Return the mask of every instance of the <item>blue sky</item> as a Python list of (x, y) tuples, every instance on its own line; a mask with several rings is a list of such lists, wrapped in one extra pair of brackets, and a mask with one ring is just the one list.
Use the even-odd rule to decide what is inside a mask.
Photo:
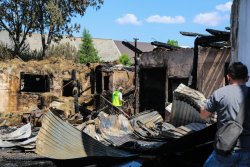
[(187, 31), (208, 34), (204, 29), (209, 28), (221, 30), (225, 30), (225, 27), (230, 26), (230, 11), (232, 0), (174, 0), (170, 1), (164, 0), (105, 0), (100, 10), (96, 10), (92, 8), (88, 8), (86, 14), (82, 17), (78, 17), (72, 20), (82, 25), (79, 33), (74, 33), (75, 36), (80, 37), (84, 28), (88, 29), (93, 38), (101, 38), (119, 40), (133, 41), (133, 38), (139, 38), (139, 41), (144, 42), (151, 42), (156, 40), (161, 42), (165, 42), (169, 39), (177, 40), (180, 46), (193, 46), (194, 38), (182, 36), (178, 31)]

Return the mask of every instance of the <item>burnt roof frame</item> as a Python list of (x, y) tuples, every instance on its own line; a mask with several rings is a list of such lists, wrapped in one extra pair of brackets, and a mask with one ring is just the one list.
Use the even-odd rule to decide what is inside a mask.
[(155, 42), (151, 42), (151, 46), (152, 45), (159, 47), (163, 47), (171, 50), (176, 50), (182, 47), (170, 45), (169, 44), (157, 41), (153, 41)]
[(198, 74), (197, 70), (198, 68), (198, 64), (199, 46), (202, 45), (209, 45), (211, 43), (218, 42), (229, 41), (230, 39), (230, 33), (225, 33), (216, 36), (214, 35), (208, 36), (199, 36), (195, 39), (194, 44), (194, 51), (193, 64), (193, 68), (191, 73), (192, 77), (192, 82), (190, 86), (192, 88), (197, 90), (197, 80)]

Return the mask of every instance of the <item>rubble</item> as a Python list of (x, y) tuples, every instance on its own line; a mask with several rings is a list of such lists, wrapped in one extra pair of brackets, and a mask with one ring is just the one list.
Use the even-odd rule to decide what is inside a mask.
[[(80, 113), (67, 116), (64, 113), (63, 108), (57, 107), (61, 105), (52, 105), (43, 113), (42, 126), (37, 128), (34, 134), (34, 126), (25, 131), (26, 127), (31, 127), (32, 124), (28, 123), (23, 127), (15, 131), (13, 130), (9, 133), (3, 131), (5, 135), (0, 136), (1, 140), (0, 147), (10, 147), (12, 152), (19, 150), (26, 152), (34, 152), (40, 156), (55, 160), (61, 160), (97, 157), (105, 157), (126, 159), (154, 153), (157, 155), (163, 152), (172, 154), (177, 150), (181, 150), (177, 145), (190, 138), (194, 139), (205, 130), (210, 127), (207, 122), (203, 122), (198, 119), (194, 119), (198, 113), (197, 109), (205, 99), (204, 95), (181, 84), (175, 91), (172, 106), (167, 107), (170, 117), (169, 122), (165, 122), (161, 114), (157, 111), (148, 110), (126, 118), (122, 113), (117, 113), (97, 111), (95, 115), (93, 114), (85, 121)], [(14, 136), (10, 134), (19, 134), (13, 138), (20, 139), (27, 133), (26, 140), (16, 142), (10, 141), (6, 136)], [(182, 108), (175, 108), (183, 104), (193, 106), (193, 110), (186, 111)], [(210, 138), (195, 142), (198, 145), (210, 140)], [(185, 120), (177, 124), (175, 120)], [(112, 109), (109, 105), (107, 109)], [(33, 133), (29, 137), (30, 132)], [(59, 103), (61, 102), (56, 98)]]
[(48, 111), (44, 116), (42, 123), (43, 125), (39, 132), (38, 137), (36, 141), (36, 153), (43, 156), (55, 159), (71, 159), (87, 157), (103, 156), (122, 157), (130, 157), (134, 154), (130, 154), (124, 151), (118, 150), (111, 147), (108, 147), (95, 140), (86, 134), (80, 131), (74, 127), (68, 124), (53, 114), (52, 112)]
[[(167, 150), (172, 144), (190, 135), (195, 135), (208, 127), (208, 123), (198, 119), (198, 108), (205, 99), (204, 95), (185, 86), (181, 85), (175, 90), (172, 103), (167, 107), (169, 103), (165, 103), (164, 108), (167, 112), (165, 116), (161, 110), (147, 110), (134, 115), (134, 108), (136, 92), (133, 82), (134, 74), (134, 69), (121, 66), (97, 65), (92, 68), (88, 66), (76, 64), (72, 64), (68, 61), (57, 59), (52, 59), (39, 62), (33, 61), (26, 63), (16, 60), (12, 60), (14, 66), (10, 68), (6, 66), (1, 66), (6, 70), (0, 71), (0, 93), (7, 93), (8, 97), (7, 101), (11, 101), (11, 105), (7, 105), (0, 103), (5, 109), (5, 111), (0, 111), (1, 116), (0, 123), (9, 127), (14, 125), (10, 120), (10, 124), (6, 118), (14, 116), (19, 121), (14, 121), (18, 126), (25, 124), (23, 128), (30, 126), (22, 135), (16, 136), (16, 141), (6, 136), (11, 136), (17, 132), (5, 133), (0, 138), (0, 147), (5, 148), (12, 152), (18, 151), (23, 152), (33, 152), (47, 158), (60, 160), (84, 158), (88, 159), (94, 157), (126, 158), (135, 157), (135, 155), (147, 155), (147, 153), (161, 151), (174, 153), (171, 149)], [(117, 85), (125, 88), (124, 97), (126, 103), (121, 111), (115, 109), (110, 102), (111, 94)], [(76, 88), (70, 87), (72, 79), (71, 72), (75, 68), (77, 81), (80, 85), (79, 89), (77, 88), (78, 95), (79, 112), (75, 113), (75, 101), (72, 91)], [(25, 84), (26, 80), (35, 83), (40, 80), (47, 83), (33, 92), (34, 87)], [(36, 68), (41, 65), (45, 67), (42, 69)], [(19, 134), (21, 134), (22, 129), (18, 129)], [(25, 135), (24, 139), (20, 138)], [(150, 85), (154, 87), (158, 85)]]

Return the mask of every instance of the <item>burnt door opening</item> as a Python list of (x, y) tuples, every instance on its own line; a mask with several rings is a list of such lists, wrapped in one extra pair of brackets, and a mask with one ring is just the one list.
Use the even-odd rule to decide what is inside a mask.
[(63, 86), (62, 95), (66, 97), (74, 96), (73, 95), (73, 87), (74, 89), (73, 80), (71, 79), (67, 80), (63, 80)]
[(188, 85), (188, 82), (189, 78), (169, 78), (168, 81), (168, 102), (171, 102), (172, 104), (173, 98), (173, 92), (181, 83), (185, 85)]
[(109, 76), (104, 76), (104, 90), (109, 90)]
[(50, 90), (50, 80), (48, 75), (42, 75), (26, 74), (22, 72), (20, 74), (20, 91), (23, 92), (49, 92)]
[(101, 65), (99, 66), (97, 66), (95, 70), (96, 86), (95, 84), (96, 88), (96, 92), (97, 94), (101, 94), (103, 90), (102, 89), (102, 83), (103, 85), (102, 80), (102, 70), (101, 72), (102, 66)]
[(165, 89), (166, 73), (166, 69), (164, 68), (154, 68), (150, 69), (141, 69), (140, 78), (140, 111), (150, 110), (151, 109), (156, 110), (162, 113), (163, 114), (165, 110)]

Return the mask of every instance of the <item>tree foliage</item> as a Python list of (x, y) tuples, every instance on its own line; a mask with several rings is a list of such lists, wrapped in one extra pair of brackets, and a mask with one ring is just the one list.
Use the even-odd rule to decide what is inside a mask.
[(79, 56), (78, 51), (76, 47), (67, 42), (68, 43), (61, 43), (57, 45), (58, 44), (53, 45), (55, 44), (50, 45), (49, 48), (48, 48), (46, 53), (46, 57), (63, 57), (67, 59), (75, 61), (77, 63), (79, 63)]
[(14, 55), (19, 55), (25, 50), (26, 44), (25, 46), (25, 41), (28, 35), (35, 31), (37, 23), (38, 14), (35, 12), (33, 12), (37, 10), (37, 1), (29, 0), (1, 0), (0, 3), (0, 30), (6, 30), (9, 34), (11, 40), (12, 40), (14, 47), (12, 51)]
[[(38, 32), (41, 34), (41, 38), (43, 51), (43, 57), (46, 50), (53, 40), (57, 41), (61, 39), (63, 35), (67, 35), (70, 37), (74, 31), (78, 31), (80, 27), (79, 24), (72, 24), (71, 19), (79, 15), (83, 16), (86, 11), (87, 7), (94, 7), (98, 10), (105, 0), (40, 0), (0, 0), (0, 30), (7, 30), (14, 44), (14, 53), (19, 55), (22, 51), (25, 45), (25, 41), (27, 36), (34, 32)], [(47, 38), (45, 35), (46, 32)]]
[(92, 38), (91, 35), (87, 29), (84, 29), (82, 39), (81, 38), (82, 44), (81, 42), (79, 50), (80, 56), (80, 63), (96, 63), (100, 61), (100, 56), (99, 58), (98, 53), (93, 44)]
[(179, 47), (178, 41), (169, 39), (167, 42), (167, 44), (170, 44), (168, 45)]
[[(69, 0), (38, 0), (40, 1), (39, 12), (40, 13), (39, 18), (39, 22), (40, 28), (39, 26), (40, 33), (42, 38), (43, 50), (47, 49), (48, 45), (50, 45), (52, 40), (57, 41), (59, 41), (65, 33), (68, 37), (72, 37), (72, 33), (75, 31), (79, 31), (80, 27), (80, 25), (75, 23), (76, 24), (71, 24), (71, 20), (72, 18), (77, 16), (78, 15), (83, 16), (85, 12), (88, 7), (96, 7), (96, 9), (99, 9), (101, 4), (103, 4), (104, 0), (73, 0), (75, 1)], [(48, 32), (48, 36), (46, 39), (44, 35), (47, 30)]]
[(131, 66), (132, 64), (131, 58), (130, 58), (128, 54), (122, 54), (119, 58), (119, 62), (124, 65), (127, 66)]

